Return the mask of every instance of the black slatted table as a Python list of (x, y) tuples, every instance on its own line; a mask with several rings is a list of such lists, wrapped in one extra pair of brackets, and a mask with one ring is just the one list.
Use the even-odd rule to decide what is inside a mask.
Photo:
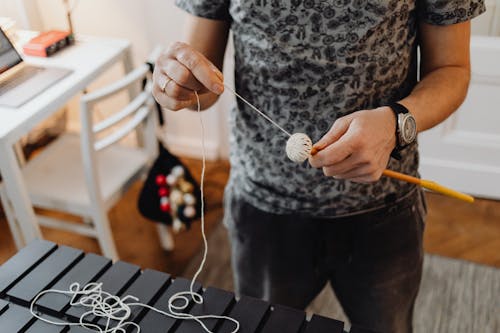
[[(173, 278), (168, 274), (149, 269), (141, 270), (138, 266), (120, 261), (113, 264), (109, 259), (93, 254), (86, 254), (79, 250), (42, 240), (37, 240), (28, 245), (0, 267), (0, 332), (17, 333), (84, 333), (90, 331), (76, 326), (55, 326), (34, 318), (29, 311), (30, 304), (41, 291), (49, 289), (67, 290), (72, 283), (77, 282), (82, 286), (90, 282), (100, 282), (104, 291), (122, 297), (129, 295), (137, 297), (139, 301), (164, 311), (168, 311), (168, 300), (175, 293), (189, 289), (191, 281), (184, 278)], [(194, 315), (226, 315), (240, 321), (240, 333), (345, 333), (343, 322), (315, 315), (307, 320), (305, 312), (278, 305), (273, 305), (258, 299), (244, 296), (237, 300), (233, 293), (215, 288), (204, 288), (197, 282), (193, 288), (204, 296), (204, 304), (190, 304), (186, 311)], [(203, 329), (195, 321), (183, 321), (170, 318), (144, 308), (133, 307), (129, 320), (139, 324), (142, 333), (204, 333)], [(35, 310), (46, 318), (67, 323), (76, 322), (86, 310), (77, 306), (71, 306), (69, 297), (61, 294), (46, 294), (37, 300)], [(210, 319), (204, 321), (208, 328), (218, 333), (228, 333), (234, 329), (234, 323), (222, 320)], [(103, 326), (106, 322), (101, 318), (86, 316), (86, 322)], [(375, 333), (361, 328), (352, 328), (350, 332), (363, 333)]]

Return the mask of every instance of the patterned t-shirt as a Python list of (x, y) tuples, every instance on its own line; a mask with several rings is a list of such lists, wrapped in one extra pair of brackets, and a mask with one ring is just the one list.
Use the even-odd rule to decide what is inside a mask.
[[(417, 82), (417, 26), (419, 21), (442, 25), (453, 24), (471, 19), (485, 10), (483, 0), (176, 0), (177, 5), (194, 15), (206, 18), (230, 21), (233, 34), (235, 54), (235, 85), (237, 92), (291, 133), (301, 132), (308, 134), (315, 143), (327, 132), (336, 119), (358, 110), (371, 109), (399, 100), (408, 95)], [(240, 101), (230, 114), (231, 173), (225, 196), (238, 196), (261, 210), (279, 214), (298, 214), (319, 217), (333, 217), (359, 213), (385, 206), (412, 191), (412, 185), (385, 177), (374, 183), (363, 184), (326, 177), (321, 170), (312, 168), (307, 162), (296, 164), (286, 158), (285, 147), (288, 137)], [(403, 150), (400, 162), (391, 158), (388, 168), (416, 176), (419, 164), (416, 143)]]

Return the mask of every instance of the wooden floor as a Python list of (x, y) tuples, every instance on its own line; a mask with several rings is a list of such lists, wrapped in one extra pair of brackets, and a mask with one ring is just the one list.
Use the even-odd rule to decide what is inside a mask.
[[(432, 194), (428, 194), (429, 215), (427, 221), (425, 236), (425, 248), (427, 252), (455, 258), (459, 258), (500, 268), (500, 202), (488, 200), (479, 200), (473, 205)], [(175, 236), (176, 250), (170, 253), (164, 252), (160, 247), (154, 224), (140, 216), (136, 208), (136, 199), (141, 187), (141, 183), (136, 183), (126, 195), (111, 211), (109, 215), (115, 239), (121, 259), (144, 267), (167, 271), (174, 275), (181, 275), (189, 261), (202, 247), (199, 223), (194, 224), (191, 230)], [(229, 169), (228, 163), (224, 161), (207, 162), (206, 184), (206, 218), (208, 233), (220, 222), (223, 213), (221, 204), (224, 186), (227, 180)], [(86, 251), (99, 253), (99, 248), (96, 241), (89, 238), (55, 230), (43, 229), (44, 237), (49, 240), (83, 249)], [(5, 218), (0, 212), (0, 264), (6, 260), (16, 252)], [(192, 171), (194, 176), (198, 179), (201, 165), (199, 160), (182, 159)]]
[(477, 200), (472, 204), (462, 202), (435, 194), (427, 194), (429, 211), (424, 240), (424, 245), (426, 252), (454, 258), (463, 259), (500, 268), (500, 201), (486, 200)]

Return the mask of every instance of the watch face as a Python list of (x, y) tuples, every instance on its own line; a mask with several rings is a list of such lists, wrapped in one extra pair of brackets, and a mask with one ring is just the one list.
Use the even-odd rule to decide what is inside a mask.
[(410, 114), (406, 114), (402, 122), (401, 130), (401, 134), (403, 141), (407, 144), (408, 144), (414, 141), (417, 135), (417, 130), (416, 123), (414, 117)]

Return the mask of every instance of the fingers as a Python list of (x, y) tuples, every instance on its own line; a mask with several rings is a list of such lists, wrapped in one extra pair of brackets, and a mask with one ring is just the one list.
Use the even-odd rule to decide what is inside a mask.
[[(345, 140), (343, 136), (339, 141), (326, 148), (315, 156), (321, 158), (320, 163), (325, 163), (320, 166), (326, 176), (338, 179), (344, 179), (355, 182), (366, 183), (374, 182), (379, 180), (385, 167), (376, 159), (372, 158), (368, 152), (364, 151), (360, 151), (355, 148), (345, 150), (345, 154), (341, 152), (344, 150), (332, 148), (331, 147), (337, 144), (347, 147), (348, 146), (341, 142)], [(330, 150), (335, 150), (335, 154), (339, 156), (330, 156)], [(344, 157), (347, 152), (351, 152), (348, 156)], [(324, 152), (326, 156), (321, 156), (319, 155)], [(317, 163), (319, 161), (313, 161), (313, 163)]]
[(318, 168), (335, 164), (339, 163), (345, 160), (350, 157), (355, 150), (354, 144), (356, 141), (347, 133), (337, 141), (329, 145), (325, 148), (309, 158), (309, 162), (313, 167)]
[(324, 165), (322, 168), (324, 172), (325, 176), (334, 176), (346, 174), (346, 173), (367, 163), (359, 158), (358, 154), (351, 154), (345, 159), (337, 163)]
[(195, 100), (195, 95), (194, 91), (198, 91), (198, 94), (202, 92), (199, 90), (195, 90), (188, 89), (178, 84), (171, 78), (165, 76), (158, 79), (160, 89), (163, 93), (172, 98), (180, 100)]
[(394, 145), (394, 135), (392, 126), (388, 126), (388, 116), (386, 112), (382, 113), (375, 109), (357, 111), (347, 116), (338, 119), (324, 137), (313, 146), (321, 150), (309, 159), (311, 166), (318, 168), (322, 168), (325, 175), (357, 182), (373, 182), (379, 179), (387, 165), (390, 153)]
[(348, 172), (337, 174), (333, 167), (324, 167), (323, 171), (325, 175), (333, 177), (337, 179), (344, 179), (349, 180), (354, 182), (367, 183), (374, 182), (379, 180), (382, 174), (379, 168), (371, 164), (366, 163), (347, 171)]
[(182, 87), (190, 90), (195, 91), (201, 92), (208, 91), (208, 88), (201, 84), (190, 71), (189, 69), (182, 64), (176, 60), (171, 59), (167, 59), (164, 64), (160, 69), (164, 77), (172, 79), (176, 84)]
[(350, 116), (345, 116), (347, 117), (338, 118), (334, 123), (330, 129), (318, 142), (314, 144), (314, 147), (320, 150), (333, 143), (343, 136), (347, 131), (349, 127), (350, 123)]
[(157, 91), (156, 87), (153, 92), (153, 94), (158, 103), (163, 107), (168, 109), (172, 111), (176, 111), (196, 105), (196, 100), (181, 100), (172, 98), (165, 94), (165, 93)]
[[(332, 177), (339, 179), (344, 179), (355, 182), (366, 183), (374, 182), (379, 180), (382, 174), (384, 168), (379, 165), (365, 153), (361, 152), (352, 153), (344, 159), (334, 163), (327, 163), (321, 166), (325, 176)], [(328, 154), (329, 146), (323, 151)], [(325, 159), (328, 160), (328, 155)], [(336, 160), (332, 158), (331, 161)], [(338, 141), (340, 143), (342, 139)]]
[(173, 80), (168, 78), (165, 76), (161, 76), (155, 80), (156, 83), (153, 87), (153, 95), (157, 102), (163, 107), (169, 109), (173, 111), (177, 111), (195, 105), (197, 102), (193, 91), (182, 87), (176, 84)]
[(209, 92), (217, 94), (221, 94), (224, 90), (223, 83), (223, 75), (205, 56), (190, 46), (184, 43), (177, 42), (173, 44), (157, 59), (153, 76), (153, 95), (157, 101), (161, 106), (169, 109), (175, 111), (196, 105), (197, 101), (194, 92), (196, 91), (200, 94)]
[(318, 168), (328, 165), (338, 163), (349, 157), (354, 150), (352, 146), (351, 138), (348, 134), (349, 126), (351, 122), (350, 117), (346, 116), (347, 117), (338, 118), (334, 123), (330, 129), (318, 142), (313, 145), (313, 148), (317, 148), (318, 152), (309, 158), (309, 162), (313, 167)]
[[(187, 44), (179, 42), (176, 42), (167, 49), (165, 55), (167, 59), (165, 65), (169, 66), (162, 69), (166, 75), (174, 79), (180, 85), (193, 90), (197, 90), (201, 87), (192, 80), (198, 81), (204, 87), (216, 94), (220, 95), (224, 90), (222, 73), (202, 54)], [(173, 76), (176, 76), (176, 80)]]

